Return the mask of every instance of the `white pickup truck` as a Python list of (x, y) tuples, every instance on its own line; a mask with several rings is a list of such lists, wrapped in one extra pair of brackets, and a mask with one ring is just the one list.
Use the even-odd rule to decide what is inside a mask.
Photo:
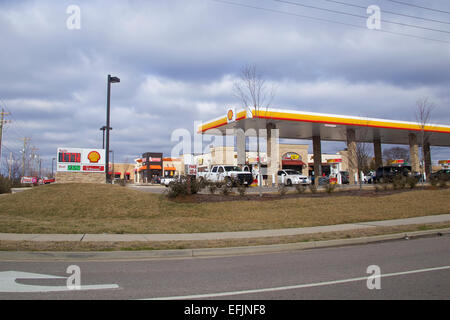
[(250, 185), (253, 181), (253, 177), (251, 172), (242, 171), (240, 167), (229, 165), (215, 165), (211, 167), (210, 171), (200, 172), (197, 173), (197, 178), (201, 180), (202, 179), (211, 182), (226, 182), (227, 186), (232, 187), (236, 183), (240, 183), (246, 185)]

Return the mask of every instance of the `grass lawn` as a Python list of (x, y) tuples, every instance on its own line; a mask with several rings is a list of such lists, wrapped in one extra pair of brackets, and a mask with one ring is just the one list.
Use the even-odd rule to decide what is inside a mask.
[(351, 196), (304, 197), (267, 201), (237, 201), (194, 203), (180, 203), (168, 200), (159, 195), (144, 192), (114, 185), (68, 184), (54, 184), (36, 187), (32, 190), (0, 197), (0, 232), (5, 233), (181, 233), (254, 230), (314, 226), (400, 218), (450, 213), (450, 189), (407, 191), (390, 195), (373, 197)]

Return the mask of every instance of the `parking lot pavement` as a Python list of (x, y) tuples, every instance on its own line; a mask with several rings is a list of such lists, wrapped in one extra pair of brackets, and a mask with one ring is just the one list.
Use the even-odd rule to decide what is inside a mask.
[(155, 193), (157, 194), (161, 194), (168, 189), (164, 186), (158, 185), (130, 185), (126, 187), (145, 192)]

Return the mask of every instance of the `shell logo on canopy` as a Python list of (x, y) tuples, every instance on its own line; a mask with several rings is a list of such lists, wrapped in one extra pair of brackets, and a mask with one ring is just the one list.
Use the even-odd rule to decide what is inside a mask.
[(301, 158), (299, 154), (294, 152), (289, 152), (285, 153), (282, 157), (282, 160), (301, 160)]
[(98, 163), (98, 161), (99, 161), (101, 157), (99, 153), (100, 152), (95, 151), (91, 151), (88, 155), (87, 157), (90, 162), (93, 163)]
[(236, 119), (236, 113), (234, 108), (229, 108), (227, 111), (227, 123), (234, 122)]

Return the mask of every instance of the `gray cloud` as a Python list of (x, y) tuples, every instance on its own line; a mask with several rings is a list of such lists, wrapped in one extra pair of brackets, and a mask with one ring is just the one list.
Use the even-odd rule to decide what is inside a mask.
[[(3, 43), (0, 52), (0, 96), (15, 120), (4, 133), (5, 145), (19, 153), (21, 136), (31, 136), (41, 155), (50, 159), (58, 146), (101, 146), (101, 126), (105, 124), (106, 74), (118, 75), (122, 82), (112, 86), (112, 120), (111, 147), (116, 153), (116, 160), (136, 156), (147, 151), (162, 151), (169, 154), (173, 145), (170, 141), (171, 132), (178, 128), (185, 128), (192, 132), (194, 120), (208, 120), (224, 113), (227, 106), (240, 104), (232, 95), (232, 85), (243, 64), (255, 64), (278, 89), (272, 107), (414, 121), (412, 113), (417, 99), (426, 96), (437, 104), (432, 120), (444, 124), (450, 124), (449, 92), (450, 44), (410, 38), (229, 5), (206, 0), (176, 1), (139, 1), (113, 2), (104, 0), (79, 2), (81, 10), (81, 30), (67, 30), (66, 25), (68, 1), (31, 1), (4, 1), (0, 3), (0, 35)], [(266, 1), (248, 1), (244, 3), (365, 26), (365, 21)], [(419, 36), (450, 40), (450, 35), (383, 25), (386, 30), (413, 33)], [(444, 19), (436, 15), (378, 1), (380, 8)], [(323, 1), (305, 1), (310, 4), (336, 9), (340, 7)], [(450, 10), (447, 1), (435, 1), (436, 7)], [(450, 158), (448, 150), (439, 148), (436, 156)], [(330, 151), (335, 152), (336, 145), (327, 145)], [(404, 18), (389, 17), (400, 21)], [(422, 22), (406, 20), (418, 24)]]

